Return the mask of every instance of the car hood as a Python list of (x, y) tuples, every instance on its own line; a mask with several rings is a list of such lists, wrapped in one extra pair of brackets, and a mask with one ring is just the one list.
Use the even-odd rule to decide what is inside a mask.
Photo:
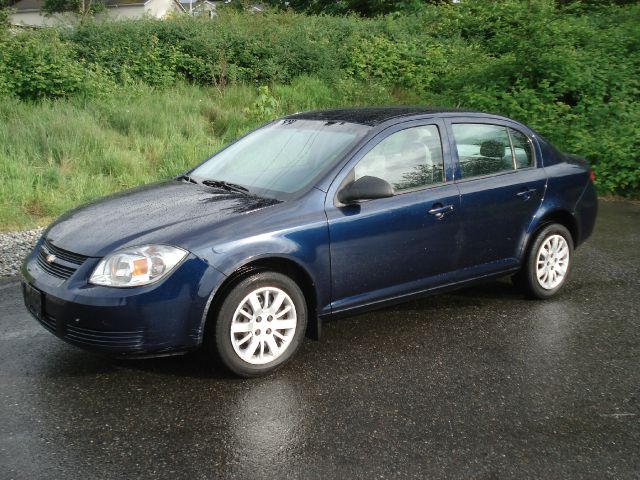
[(101, 257), (119, 248), (150, 243), (162, 243), (189, 248), (188, 242), (191, 232), (208, 228), (234, 218), (276, 204), (280, 201), (240, 193), (228, 192), (190, 183), (173, 180), (140, 187), (109, 196), (69, 211), (52, 224), (45, 234), (47, 239), (59, 248), (91, 257)]

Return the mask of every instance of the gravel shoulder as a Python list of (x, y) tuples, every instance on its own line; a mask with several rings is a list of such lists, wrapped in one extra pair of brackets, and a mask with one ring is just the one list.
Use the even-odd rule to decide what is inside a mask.
[(32, 230), (13, 232), (4, 232), (0, 233), (0, 277), (6, 277), (16, 275), (24, 258), (28, 255), (44, 231), (44, 227), (40, 227)]

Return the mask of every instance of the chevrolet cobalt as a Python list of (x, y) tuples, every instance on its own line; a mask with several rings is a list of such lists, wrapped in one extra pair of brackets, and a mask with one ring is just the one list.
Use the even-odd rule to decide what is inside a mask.
[(592, 171), (583, 159), (562, 153), (525, 125), (504, 117), (482, 113), (391, 107), (308, 112), (283, 117), (254, 130), (179, 177), (112, 195), (70, 211), (49, 226), (21, 268), (25, 306), (46, 329), (75, 346), (122, 356), (159, 356), (186, 352), (202, 347), (235, 374), (248, 377), (266, 374), (282, 366), (294, 355), (306, 334), (319, 337), (321, 319), (375, 308), (501, 276), (510, 276), (529, 298), (547, 299), (563, 289), (571, 272), (574, 251), (593, 231), (597, 207)]

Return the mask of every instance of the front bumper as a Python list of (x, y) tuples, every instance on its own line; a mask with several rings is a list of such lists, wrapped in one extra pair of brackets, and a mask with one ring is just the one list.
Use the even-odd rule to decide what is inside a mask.
[(202, 340), (205, 314), (210, 297), (224, 279), (224, 275), (201, 259), (191, 254), (166, 278), (156, 284), (130, 288), (116, 288), (90, 285), (86, 281), (100, 259), (90, 257), (70, 278), (63, 280), (50, 275), (37, 262), (38, 245), (22, 266), (23, 290), (26, 308), (48, 330), (69, 343), (85, 349), (125, 356), (160, 355), (190, 350), (199, 346)]

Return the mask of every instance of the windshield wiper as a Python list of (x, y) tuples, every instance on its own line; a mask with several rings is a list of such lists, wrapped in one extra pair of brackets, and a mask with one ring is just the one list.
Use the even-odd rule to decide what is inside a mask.
[(207, 179), (200, 182), (204, 185), (212, 187), (224, 189), (229, 191), (233, 191), (243, 193), (249, 193), (249, 189), (243, 186), (234, 183), (230, 183), (225, 181)]
[(194, 179), (188, 175), (184, 174), (175, 178), (175, 180), (180, 181), (185, 181), (191, 183), (197, 184), (198, 182)]

